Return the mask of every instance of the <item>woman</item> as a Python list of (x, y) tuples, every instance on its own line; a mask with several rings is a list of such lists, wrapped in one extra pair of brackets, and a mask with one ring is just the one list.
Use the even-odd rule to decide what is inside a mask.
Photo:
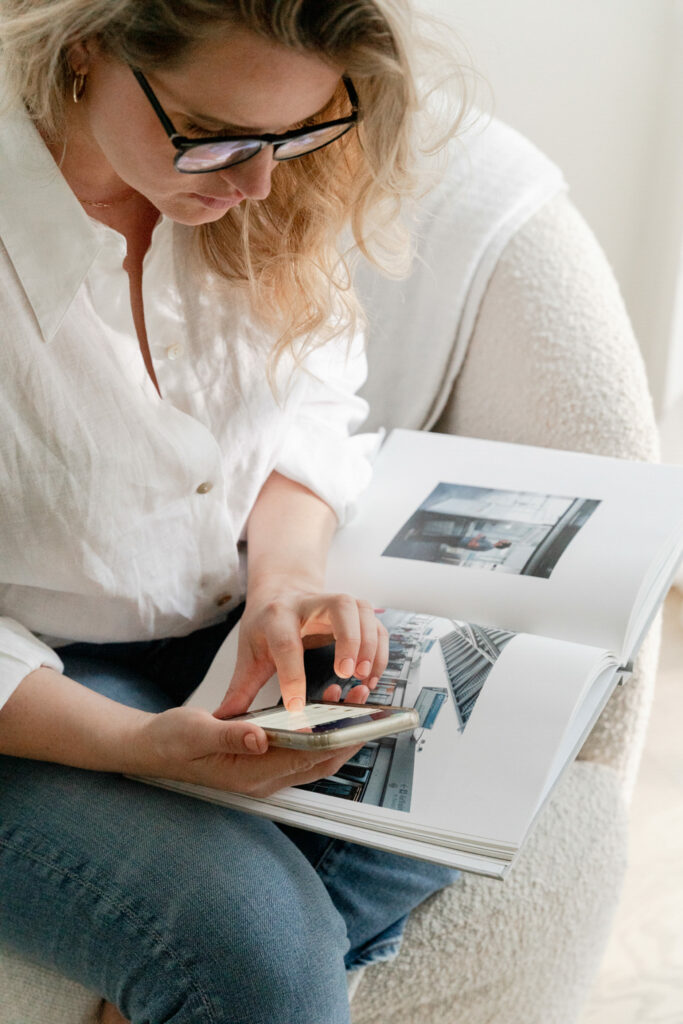
[[(0, 941), (101, 993), (103, 1021), (340, 1022), (350, 1019), (344, 970), (396, 953), (406, 915), (429, 894), (454, 879), (454, 872), (290, 829), (135, 783), (121, 773), (163, 776), (259, 795), (332, 774), (354, 751), (329, 755), (270, 749), (261, 728), (224, 720), (244, 710), (274, 670), (290, 710), (304, 699), (303, 643), (333, 635), (337, 675), (360, 680), (348, 697), (363, 702), (387, 665), (387, 636), (366, 600), (323, 592), (325, 556), (333, 531), (368, 480), (371, 438), (348, 435), (363, 419), (366, 406), (354, 393), (365, 373), (356, 312), (336, 240), (350, 219), (357, 246), (394, 245), (396, 201), (413, 188), (414, 73), (407, 58), (412, 22), (402, 0), (153, 0), (3, 0), (0, 32), (6, 85), (0, 136), (2, 273), (2, 423), (0, 707)], [(177, 707), (200, 680), (246, 596), (237, 669), (214, 715)]]

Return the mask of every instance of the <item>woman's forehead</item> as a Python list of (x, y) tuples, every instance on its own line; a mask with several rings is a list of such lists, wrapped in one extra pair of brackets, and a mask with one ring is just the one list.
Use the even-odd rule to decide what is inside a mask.
[(199, 43), (190, 50), (182, 63), (170, 70), (155, 71), (152, 80), (163, 88), (165, 97), (177, 109), (209, 124), (226, 125), (260, 133), (280, 129), (307, 118), (324, 108), (336, 91), (343, 69), (313, 53), (295, 51), (241, 29), (233, 30), (219, 39)]

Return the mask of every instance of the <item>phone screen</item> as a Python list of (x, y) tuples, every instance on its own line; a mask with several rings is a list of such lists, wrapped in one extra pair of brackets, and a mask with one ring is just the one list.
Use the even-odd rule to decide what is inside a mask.
[(350, 705), (331, 703), (311, 703), (306, 705), (302, 711), (291, 713), (283, 708), (271, 708), (252, 713), (246, 716), (264, 729), (276, 729), (290, 732), (319, 734), (333, 731), (337, 732), (360, 724), (377, 722), (393, 717), (391, 709), (381, 708), (372, 708), (362, 705)]

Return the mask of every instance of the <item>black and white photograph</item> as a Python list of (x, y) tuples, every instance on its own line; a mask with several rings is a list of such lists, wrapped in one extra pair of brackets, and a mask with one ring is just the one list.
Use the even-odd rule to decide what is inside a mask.
[[(415, 707), (419, 714), (420, 726), (412, 732), (385, 737), (368, 743), (333, 776), (300, 787), (314, 792), (406, 812), (410, 810), (415, 775), (436, 723), (455, 741), (464, 731), (491, 670), (504, 648), (515, 634), (509, 631), (443, 618), (385, 608), (378, 615), (389, 633), (389, 659), (386, 669), (369, 699), (368, 705)], [(308, 699), (316, 699), (331, 682), (339, 682), (348, 690), (357, 680), (342, 680), (334, 675), (334, 646), (305, 652)]]
[(549, 578), (562, 555), (601, 502), (592, 499), (446, 483), (439, 483), (402, 527), (383, 552), (383, 556), (441, 563), (454, 566)]

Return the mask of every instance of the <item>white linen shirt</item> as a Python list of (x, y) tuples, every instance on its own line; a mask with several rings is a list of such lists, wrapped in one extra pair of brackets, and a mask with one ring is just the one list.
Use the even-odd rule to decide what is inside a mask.
[(266, 377), (266, 361), (272, 341), (246, 312), (236, 290), (234, 304), (198, 290), (185, 270), (190, 230), (161, 217), (144, 261), (143, 289), (146, 329), (161, 398), (145, 369), (132, 317), (128, 277), (122, 266), (126, 245), (122, 235), (86, 216), (26, 114), (15, 109), (0, 119), (0, 706), (28, 673), (41, 665), (64, 668), (53, 648), (72, 641), (119, 642), (184, 635), (218, 620), (241, 599), (244, 589), (238, 546), (260, 488), (273, 469), (309, 487), (330, 505), (341, 522), (370, 477), (375, 435), (349, 435), (364, 420), (368, 405), (354, 393), (366, 378), (362, 339), (335, 341), (307, 356), (305, 371), (284, 360), (278, 378), (282, 386), (293, 372), (284, 399), (275, 400)]

